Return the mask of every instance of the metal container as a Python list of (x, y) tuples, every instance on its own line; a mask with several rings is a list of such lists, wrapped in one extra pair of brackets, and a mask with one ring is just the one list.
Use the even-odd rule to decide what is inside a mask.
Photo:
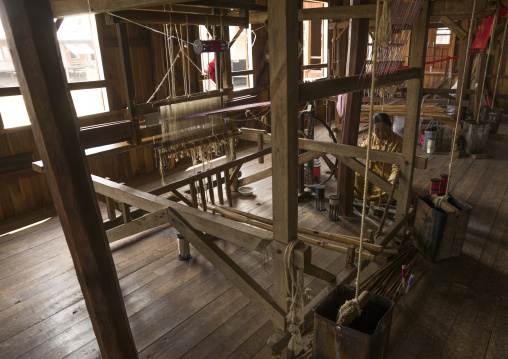
[(490, 130), (490, 124), (486, 123), (482, 123), (470, 122), (464, 121), (463, 126), (462, 135), (464, 139), (464, 147), (465, 151), (469, 154), (481, 154), (486, 152), (487, 150), (488, 139)]
[(355, 291), (354, 287), (340, 285), (321, 301), (314, 310), (314, 325), (313, 358), (362, 359), (373, 358), (385, 359), (387, 351), (394, 303), (373, 293), (369, 302), (364, 308), (361, 315), (353, 321), (349, 327), (339, 326), (336, 322), (337, 311), (346, 301), (354, 298)]
[(494, 108), (484, 107), (481, 113), (481, 122), (490, 124), (490, 134), (496, 134), (498, 130), (500, 123), (502, 117), (503, 111), (502, 109)]
[(412, 241), (414, 245), (426, 259), (433, 261), (437, 261), (460, 255), (465, 236), (472, 207), (465, 203), (456, 199), (450, 194), (448, 201), (460, 210), (449, 213), (434, 207), (430, 199), (430, 195), (419, 197), (418, 202), (415, 221), (413, 237)]

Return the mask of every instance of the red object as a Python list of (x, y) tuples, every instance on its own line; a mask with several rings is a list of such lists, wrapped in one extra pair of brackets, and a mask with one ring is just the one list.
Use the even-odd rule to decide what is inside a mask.
[(448, 175), (446, 174), (441, 174), (440, 184), (439, 189), (439, 193), (445, 193), (447, 188), (448, 179)]
[(313, 170), (313, 174), (315, 179), (319, 179), (321, 175), (320, 174), (320, 167), (314, 167)]
[(214, 59), (209, 63), (208, 67), (209, 68), (205, 71), (211, 80), (215, 83), (215, 59)]
[[(477, 53), (484, 51), (490, 37), (492, 30), (494, 20), (494, 16), (491, 15), (484, 18), (481, 23), (472, 45), (470, 50)], [(508, 8), (500, 4), (499, 13), (499, 17), (506, 17), (508, 14)]]
[(441, 179), (437, 178), (433, 178), (432, 180), (431, 178), (430, 189), (430, 195), (439, 193), (440, 189), (440, 187)]

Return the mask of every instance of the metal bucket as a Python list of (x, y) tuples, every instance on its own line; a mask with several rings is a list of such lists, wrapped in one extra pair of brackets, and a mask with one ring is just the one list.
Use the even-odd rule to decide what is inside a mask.
[(490, 129), (490, 125), (487, 123), (482, 123), (478, 124), (475, 122), (466, 122), (466, 120), (463, 124), (462, 134), (464, 138), (464, 147), (465, 151), (469, 154), (481, 154), (487, 152), (487, 146)]
[(440, 151), (442, 146), (443, 130), (443, 128), (439, 126), (435, 126), (433, 127), (428, 129), (424, 131), (424, 137), (423, 141), (422, 148), (423, 151), (427, 151), (429, 142), (431, 140), (433, 140), (435, 145), (434, 146), (434, 150), (436, 151)]
[(498, 130), (500, 123), (502, 117), (503, 111), (502, 109), (484, 107), (481, 113), (481, 122), (490, 124), (490, 134), (496, 134)]
[(415, 221), (413, 237), (412, 241), (415, 246), (426, 259), (433, 261), (437, 261), (460, 255), (464, 240), (470, 214), (472, 207), (466, 203), (456, 199), (450, 194), (448, 201), (460, 210), (449, 213), (440, 209), (434, 208), (429, 195), (420, 197), (419, 196)]
[(364, 308), (361, 315), (353, 321), (349, 327), (337, 326), (336, 319), (338, 310), (346, 301), (354, 298), (355, 291), (354, 287), (340, 285), (321, 301), (314, 310), (314, 325), (313, 358), (368, 359), (386, 358), (394, 303), (390, 300), (373, 294), (369, 302)]

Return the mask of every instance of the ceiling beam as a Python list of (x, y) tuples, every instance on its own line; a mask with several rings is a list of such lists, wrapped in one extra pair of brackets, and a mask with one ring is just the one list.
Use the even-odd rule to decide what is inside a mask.
[[(376, 4), (369, 4), (367, 5), (343, 6), (337, 6), (321, 8), (301, 9), (298, 12), (298, 21), (327, 19), (332, 20), (362, 18), (367, 18), (374, 19), (376, 11)], [(453, 18), (456, 16), (470, 16), (472, 8), (472, 1), (451, 0), (453, 1), (437, 1), (431, 2), (429, 11), (431, 16), (448, 16)], [(267, 20), (268, 14), (259, 12), (249, 14), (249, 23), (263, 23)], [(477, 12), (484, 10), (488, 7), (488, 0), (477, 0)]]
[(135, 8), (186, 3), (193, 0), (110, 0), (51, 0), (51, 4), (55, 18), (85, 14), (96, 13), (102, 13), (114, 11), (125, 10)]
[(113, 17), (117, 16), (120, 20), (120, 22), (125, 21), (121, 19), (124, 18), (137, 23), (148, 24), (166, 24), (199, 25), (218, 26), (222, 25), (227, 26), (245, 26), (246, 24), (245, 18), (241, 17), (228, 16), (206, 15), (187, 13), (162, 12), (154, 11), (128, 10), (111, 13)]

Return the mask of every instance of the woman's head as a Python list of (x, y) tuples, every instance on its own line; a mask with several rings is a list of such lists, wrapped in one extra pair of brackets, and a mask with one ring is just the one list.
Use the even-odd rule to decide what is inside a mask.
[(373, 122), (374, 132), (377, 138), (382, 141), (386, 141), (389, 137), (392, 131), (391, 127), (392, 125), (389, 115), (385, 113), (378, 113), (373, 116)]

